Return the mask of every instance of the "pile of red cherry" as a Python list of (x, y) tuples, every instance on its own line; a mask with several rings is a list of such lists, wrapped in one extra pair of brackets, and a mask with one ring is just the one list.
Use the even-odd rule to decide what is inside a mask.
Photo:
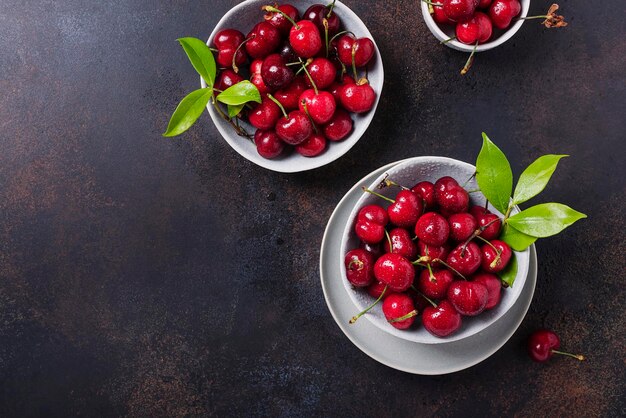
[(432, 2), (433, 18), (437, 23), (455, 25), (456, 38), (462, 43), (472, 45), (485, 43), (492, 37), (493, 27), (503, 30), (508, 28), (515, 17), (520, 14), (521, 6), (519, 0), (443, 0), (439, 2)]
[[(498, 305), (501, 298), (502, 281), (496, 274), (505, 268), (512, 256), (512, 250), (505, 242), (498, 240), (501, 226), (500, 218), (483, 207), (471, 206), (468, 192), (452, 177), (443, 177), (433, 183), (423, 180), (410, 189), (402, 187), (393, 200), (367, 189), (367, 191), (391, 202), (387, 209), (379, 205), (366, 205), (357, 214), (354, 230), (360, 241), (360, 248), (349, 250), (344, 260), (348, 280), (354, 287), (363, 288), (373, 297), (383, 301), (382, 310), (388, 322), (397, 329), (411, 328), (420, 310), (423, 327), (434, 335), (442, 338), (460, 329), (462, 316), (475, 316)], [(370, 309), (373, 305), (352, 319), (351, 323)], [(382, 184), (399, 186), (386, 179)]]
[[(235, 29), (225, 29), (218, 32), (212, 41), (218, 52), (216, 60), (220, 69), (214, 88), (223, 91), (248, 77), (261, 93), (262, 102), (243, 110), (250, 124), (257, 129), (254, 135), (254, 142), (260, 155), (268, 159), (277, 157), (293, 147), (295, 151), (306, 157), (317, 156), (325, 150), (328, 141), (341, 141), (351, 133), (354, 124), (348, 112), (359, 113), (368, 112), (374, 105), (376, 94), (365, 77), (356, 79), (345, 74), (348, 67), (356, 77), (356, 69), (365, 67), (373, 58), (375, 50), (373, 41), (368, 38), (356, 38), (350, 33), (342, 30), (340, 18), (334, 11), (334, 3), (327, 6), (320, 4), (311, 5), (301, 17), (299, 12), (293, 5), (263, 6), (266, 13), (263, 21), (257, 23), (247, 35)], [(249, 68), (243, 68), (247, 62), (251, 62)]]

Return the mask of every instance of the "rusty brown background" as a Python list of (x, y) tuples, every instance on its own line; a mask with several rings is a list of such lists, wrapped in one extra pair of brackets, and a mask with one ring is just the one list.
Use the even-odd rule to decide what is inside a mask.
[[(222, 140), (207, 114), (187, 134), (171, 140), (160, 137), (177, 102), (199, 82), (175, 38), (183, 36), (207, 37), (221, 16), (238, 1), (146, 0), (104, 1), (0, 0), (0, 416), (380, 416), (625, 416), (625, 296), (625, 91), (626, 46), (623, 1), (562, 1), (561, 10), (571, 24), (565, 29), (547, 30), (537, 22), (527, 22), (510, 42), (477, 58), (473, 70), (463, 78), (458, 73), (467, 56), (439, 45), (422, 22), (418, 1), (345, 1), (367, 23), (381, 49), (386, 71), (384, 94), (374, 121), (361, 141), (343, 158), (321, 169), (290, 176), (267, 171), (241, 158)], [(483, 129), (510, 157), (516, 174), (541, 153), (566, 153), (572, 156), (563, 162), (541, 199), (565, 202), (590, 216), (565, 233), (538, 243), (539, 277), (534, 301), (520, 329), (502, 349), (481, 364), (456, 374), (437, 377), (414, 376), (385, 367), (360, 352), (338, 329), (325, 305), (318, 276), (319, 246), (328, 217), (343, 194), (363, 175), (389, 162), (417, 155), (442, 155), (473, 162)], [(564, 348), (588, 355), (584, 364), (563, 357), (542, 365), (530, 362), (523, 348), (530, 331), (546, 326), (560, 333)], [(550, 2), (532, 0), (531, 15), (545, 12)]]

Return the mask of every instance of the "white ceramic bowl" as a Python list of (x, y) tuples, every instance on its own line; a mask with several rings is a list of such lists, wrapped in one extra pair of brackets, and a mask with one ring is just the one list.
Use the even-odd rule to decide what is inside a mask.
[[(475, 317), (463, 317), (461, 328), (448, 337), (442, 338), (434, 336), (424, 329), (419, 320), (408, 330), (399, 330), (390, 325), (383, 315), (381, 303), (362, 317), (359, 321), (367, 319), (379, 328), (392, 335), (403, 339), (420, 343), (437, 344), (460, 340), (481, 332), (499, 320), (515, 304), (521, 293), (529, 271), (530, 252), (528, 249), (522, 252), (514, 252), (518, 262), (518, 271), (513, 286), (502, 290), (501, 300), (498, 306)], [(419, 181), (430, 181), (434, 183), (439, 177), (450, 176), (462, 184), (475, 173), (475, 167), (470, 164), (449, 158), (424, 156), (408, 159), (391, 168), (377, 178), (368, 188), (374, 190), (387, 175), (395, 182), (411, 187)], [(370, 204), (387, 205), (381, 198), (364, 192), (352, 211), (342, 236), (340, 264), (342, 280), (349, 295), (356, 306), (355, 314), (363, 310), (375, 300), (363, 289), (355, 289), (347, 279), (343, 256), (352, 249), (359, 247), (359, 240), (354, 231), (358, 211), (363, 207)], [(485, 199), (481, 193), (470, 193), (470, 202), (474, 205), (484, 205)], [(376, 191), (393, 199), (398, 190), (397, 188), (390, 187)], [(473, 178), (465, 187), (468, 191), (479, 188)], [(502, 217), (503, 215), (490, 205), (489, 209)], [(517, 213), (519, 209), (515, 208), (511, 213)], [(359, 326), (357, 321), (353, 326)]]
[[(422, 1), (421, 7), (423, 18), (427, 26), (436, 38), (440, 41), (445, 41), (455, 36), (455, 25), (445, 25), (436, 23), (429, 11), (428, 4)], [(493, 31), (492, 40), (483, 44), (477, 45), (476, 52), (482, 52), (494, 48), (502, 44), (511, 38), (520, 28), (525, 20), (517, 20), (508, 29), (501, 30), (494, 27)], [(474, 46), (465, 44), (455, 40), (445, 43), (446, 46), (461, 51), (468, 52), (472, 52)], [(520, 0), (521, 6), (521, 11), (519, 16), (523, 17), (527, 16), (530, 4), (530, 0)]]
[[(253, 142), (236, 134), (233, 129), (215, 110), (212, 104), (206, 105), (211, 117), (221, 135), (234, 150), (247, 159), (260, 166), (278, 172), (299, 172), (314, 169), (330, 163), (342, 156), (351, 149), (366, 131), (375, 113), (381, 95), (384, 77), (383, 66), (380, 53), (373, 37), (365, 25), (356, 14), (340, 1), (336, 1), (333, 11), (339, 16), (344, 28), (352, 32), (358, 37), (368, 37), (374, 42), (375, 54), (367, 68), (368, 79), (377, 96), (373, 108), (365, 114), (351, 114), (354, 124), (352, 133), (346, 138), (338, 142), (329, 141), (327, 148), (323, 153), (315, 157), (304, 157), (294, 151), (286, 155), (280, 156), (274, 159), (265, 159), (259, 155)], [(274, 4), (265, 0), (246, 0), (234, 7), (222, 17), (211, 34), (207, 43), (211, 45), (216, 32), (226, 28), (232, 28), (240, 30), (245, 36), (255, 24), (263, 20), (264, 13), (261, 9), (262, 5)], [(319, 2), (319, 0), (293, 0), (288, 3), (296, 7), (302, 16), (308, 7)], [(244, 121), (243, 125), (248, 133), (253, 133), (256, 129)], [(206, 86), (205, 81), (201, 79), (202, 88)], [(360, 69), (360, 74), (365, 73)]]

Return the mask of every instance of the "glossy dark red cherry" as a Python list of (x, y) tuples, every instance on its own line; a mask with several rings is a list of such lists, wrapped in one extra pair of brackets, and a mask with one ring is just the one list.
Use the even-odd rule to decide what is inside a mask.
[(280, 90), (276, 91), (273, 95), (281, 104), (285, 109), (287, 111), (295, 110), (299, 108), (299, 99), (301, 94), (308, 88), (302, 76), (297, 76), (287, 87)]
[(259, 59), (255, 60), (251, 63), (250, 69), (251, 75), (250, 80), (257, 88), (262, 96), (266, 94), (271, 92), (268, 86), (266, 86), (261, 75), (261, 71), (263, 62), (263, 60)]
[(353, 122), (348, 112), (340, 108), (337, 108), (333, 116), (323, 128), (324, 135), (331, 141), (339, 141), (344, 139), (351, 133), (353, 126)]
[(376, 279), (374, 279), (373, 283), (369, 286), (368, 286), (366, 290), (368, 294), (376, 299), (380, 297), (387, 286), (385, 283), (380, 281)]
[(214, 84), (214, 88), (220, 91), (223, 91), (235, 84), (245, 79), (239, 74), (230, 69), (223, 69), (218, 75)]
[(421, 201), (417, 196), (417, 195), (410, 190), (402, 190), (397, 193), (395, 200), (387, 209), (390, 221), (397, 226), (405, 228), (414, 228), (414, 226), (422, 212), (422, 205)]
[(412, 285), (415, 277), (415, 270), (410, 261), (400, 255), (391, 253), (387, 253), (378, 258), (375, 263), (374, 268), (374, 274), (377, 279), (385, 283), (389, 286), (389, 289), (398, 292), (404, 292)]
[(322, 35), (325, 29), (323, 23), (323, 19), (327, 19), (329, 37), (331, 37), (340, 31), (341, 22), (338, 16), (333, 12), (331, 12), (329, 7), (321, 4), (314, 4), (307, 9), (303, 15), (303, 19), (311, 20), (316, 26)]
[[(417, 243), (419, 255), (422, 257), (428, 256), (432, 260), (438, 259), (444, 261), (449, 253), (450, 249), (447, 244), (445, 244), (438, 246), (429, 245), (420, 240)], [(430, 260), (429, 263), (433, 263)]]
[(315, 24), (308, 20), (300, 20), (297, 24), (290, 29), (289, 40), (294, 51), (302, 58), (311, 58), (318, 54), (323, 45), (319, 31)]
[(505, 269), (509, 262), (512, 256), (512, 250), (508, 244), (499, 240), (493, 240), (488, 244), (484, 244), (481, 248), (481, 259), (482, 257), (481, 265), (483, 270), (490, 273), (496, 273)]
[(459, 280), (452, 283), (449, 287), (447, 293), (448, 299), (458, 312), (466, 316), (475, 316), (483, 312), (488, 300), (488, 290), (482, 283), (460, 280)]
[(299, 144), (295, 147), (296, 152), (306, 157), (314, 157), (321, 154), (326, 149), (327, 141), (325, 137), (321, 134), (317, 133), (313, 133), (303, 142)]
[(473, 16), (475, 10), (478, 3), (473, 0), (443, 0), (443, 9), (446, 16), (451, 20), (456, 22), (460, 22), (468, 20)]
[(272, 91), (278, 90), (287, 87), (295, 78), (294, 72), (286, 64), (281, 56), (277, 53), (274, 53), (267, 56), (263, 61), (261, 68), (261, 76), (266, 86)]
[(416, 244), (413, 242), (409, 233), (405, 228), (394, 228), (389, 233), (392, 246), (389, 245), (389, 240), (383, 240), (384, 250), (387, 253), (393, 253), (398, 254), (410, 260), (412, 260), (416, 258), (418, 251)]
[(485, 310), (489, 310), (492, 309), (499, 304), (501, 297), (501, 290), (502, 288), (501, 281), (496, 275), (488, 273), (478, 273), (473, 277), (473, 281), (480, 284), (484, 285), (487, 290), (488, 294), (487, 302), (485, 306)]
[(366, 66), (370, 61), (374, 55), (375, 50), (373, 41), (368, 38), (355, 38), (351, 35), (347, 34), (340, 37), (337, 42), (337, 51), (339, 59), (343, 64), (349, 68), (352, 66), (353, 54), (353, 48), (354, 50), (354, 58), (355, 66), (358, 68)]
[(280, 117), (275, 125), (276, 132), (281, 139), (288, 144), (293, 145), (297, 145), (305, 141), (313, 132), (313, 127), (309, 119), (306, 114), (300, 111), (294, 110), (289, 113), (287, 117)]
[(433, 11), (432, 16), (436, 23), (443, 24), (454, 24), (455, 22), (450, 20), (446, 14), (445, 13), (442, 5), (433, 5)]
[(489, 9), (489, 17), (494, 26), (499, 29), (505, 29), (509, 27), (513, 18), (520, 14), (521, 8), (521, 3), (517, 0), (494, 0)]
[(432, 334), (439, 337), (445, 337), (453, 333), (459, 329), (462, 321), (461, 316), (450, 302), (446, 300), (442, 300), (437, 307), (430, 306), (425, 308), (422, 314), (422, 321), (424, 328)]
[(345, 84), (338, 92), (342, 106), (349, 111), (355, 113), (365, 113), (373, 108), (376, 98), (376, 94), (372, 87), (367, 83), (361, 84), (355, 83), (357, 84)]
[(255, 59), (261, 59), (274, 52), (279, 46), (281, 42), (281, 38), (279, 30), (276, 27), (266, 21), (256, 24), (246, 37), (248, 40), (245, 45), (245, 49), (250, 56)]
[(334, 81), (328, 89), (335, 99), (337, 103), (340, 103), (340, 98), (339, 93), (343, 86), (349, 84), (356, 84), (356, 83), (352, 77), (345, 75), (344, 75), (342, 80)]
[(237, 49), (245, 39), (244, 35), (240, 31), (233, 29), (225, 29), (220, 31), (215, 35), (213, 43), (218, 50), (216, 61), (219, 67), (230, 68), (233, 62), (233, 58), (237, 53), (235, 61), (236, 65), (242, 65), (247, 61), (247, 56), (244, 49)]
[(408, 329), (414, 322), (416, 313), (413, 301), (411, 297), (402, 293), (393, 293), (386, 297), (382, 307), (383, 313), (388, 322), (394, 327), (398, 329)]
[(450, 227), (450, 239), (457, 242), (463, 242), (470, 238), (477, 228), (478, 224), (475, 218), (469, 213), (464, 212), (462, 213), (457, 213), (452, 215), (448, 218), (448, 222)]
[[(313, 80), (313, 82), (318, 89), (322, 90), (326, 89), (332, 85), (335, 79), (337, 72), (332, 62), (325, 58), (320, 57), (312, 59), (314, 60), (306, 67), (308, 72)], [(313, 85), (307, 76), (305, 81), (309, 87), (313, 87)]]
[(457, 39), (464, 44), (473, 45), (477, 43), (480, 44), (487, 42), (490, 38), (492, 34), (492, 25), (491, 21), (487, 15), (481, 12), (475, 12), (474, 16), (470, 19), (462, 22), (458, 22), (455, 30)]
[(428, 181), (423, 181), (418, 183), (410, 189), (416, 194), (416, 195), (422, 199), (424, 208), (426, 210), (430, 210), (434, 209), (436, 205), (434, 184)]
[(385, 227), (389, 221), (388, 215), (386, 210), (380, 206), (376, 205), (367, 205), (358, 211), (355, 227), (355, 234), (364, 242), (371, 244), (376, 244), (382, 241), (385, 236)]
[(298, 10), (293, 6), (289, 4), (283, 4), (275, 7), (283, 13), (275, 12), (268, 12), (264, 17), (264, 19), (278, 29), (282, 36), (287, 36), (291, 30), (292, 24), (285, 16), (286, 15), (294, 21), (298, 21), (300, 17)]
[(557, 334), (552, 331), (546, 329), (542, 329), (534, 332), (529, 338), (527, 347), (530, 357), (537, 362), (544, 362), (550, 359), (555, 354), (563, 355), (575, 358), (581, 361), (584, 360), (584, 356), (558, 351), (560, 347), (560, 340)]
[(284, 148), (284, 144), (276, 134), (273, 130), (267, 130), (257, 129), (254, 135), (254, 142), (257, 148), (257, 152), (264, 158), (271, 159), (276, 157), (281, 154)]
[(481, 237), (487, 240), (492, 240), (497, 238), (500, 234), (501, 222), (498, 216), (489, 212), (488, 214), (485, 214), (477, 216), (476, 219), (478, 222), (480, 228), (486, 227), (480, 234)]
[(362, 249), (353, 249), (347, 253), (344, 259), (344, 263), (346, 270), (347, 278), (352, 285), (356, 287), (365, 287), (370, 285), (374, 279), (373, 266), (374, 268), (374, 258), (372, 254)]
[(453, 214), (467, 211), (469, 207), (469, 194), (460, 186), (451, 185), (442, 191), (436, 189), (435, 194), (435, 198), (437, 203), (443, 212), (447, 212), (447, 214)]
[(428, 269), (423, 269), (419, 276), (418, 289), (427, 297), (435, 299), (441, 299), (446, 297), (448, 288), (454, 280), (454, 276), (450, 270), (444, 269), (439, 270), (433, 269), (432, 272), (432, 276)]
[(265, 130), (273, 129), (281, 116), (281, 109), (271, 100), (267, 96), (263, 96), (261, 104), (255, 104), (249, 113), (248, 118), (251, 125), (258, 129)]
[(482, 261), (480, 248), (475, 242), (469, 242), (467, 245), (461, 244), (452, 250), (447, 257), (446, 263), (461, 274), (467, 277), (477, 271), (480, 266)]
[(312, 89), (308, 89), (302, 93), (299, 99), (299, 107), (301, 112), (305, 113), (307, 112), (316, 124), (324, 124), (330, 121), (334, 114), (336, 109), (336, 104), (332, 95), (326, 91), (318, 91), (317, 93)]
[(434, 212), (427, 212), (418, 219), (414, 231), (418, 238), (425, 244), (435, 246), (441, 246), (445, 244), (449, 236), (449, 226), (447, 220), (442, 216)]

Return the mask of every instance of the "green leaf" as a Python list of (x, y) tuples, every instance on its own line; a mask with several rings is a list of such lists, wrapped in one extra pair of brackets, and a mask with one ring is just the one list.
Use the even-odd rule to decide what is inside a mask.
[(506, 213), (509, 205), (511, 194), (513, 181), (513, 177), (510, 165), (506, 157), (500, 149), (483, 133), (483, 145), (476, 162), (476, 178), (479, 188), (485, 196), (492, 204), (496, 208), (502, 213)]
[(535, 242), (537, 238), (523, 233), (517, 230), (507, 223), (503, 226), (503, 231), (500, 236), (499, 239), (505, 242), (512, 248), (517, 251), (523, 251)]
[(245, 104), (241, 104), (239, 105), (228, 105), (228, 114), (230, 118), (232, 118), (236, 116), (240, 113), (243, 108)]
[(508, 223), (514, 228), (521, 232), (531, 236), (541, 238), (555, 235), (582, 218), (586, 218), (587, 216), (565, 205), (558, 203), (545, 203), (528, 208), (512, 216), (508, 219)]
[(512, 256), (508, 264), (505, 269), (501, 271), (498, 275), (502, 281), (510, 287), (512, 287), (516, 277), (518, 269), (518, 264), (517, 259), (515, 253), (512, 253)]
[(560, 159), (569, 155), (556, 155), (549, 154), (540, 157), (528, 166), (520, 176), (519, 180), (516, 186), (513, 198), (513, 204), (517, 204), (525, 202), (543, 191), (555, 170)]
[(180, 103), (174, 112), (170, 120), (166, 132), (162, 135), (168, 137), (179, 135), (191, 127), (203, 112), (212, 95), (212, 88), (202, 88), (194, 91), (185, 97)]
[(216, 64), (213, 54), (207, 45), (200, 39), (189, 37), (177, 39), (185, 51), (192, 65), (205, 81), (208, 87), (212, 88), (213, 86), (216, 75)]
[(246, 79), (230, 87), (221, 93), (216, 98), (217, 100), (228, 105), (240, 105), (252, 101), (259, 103), (261, 103), (261, 96), (256, 86)]

